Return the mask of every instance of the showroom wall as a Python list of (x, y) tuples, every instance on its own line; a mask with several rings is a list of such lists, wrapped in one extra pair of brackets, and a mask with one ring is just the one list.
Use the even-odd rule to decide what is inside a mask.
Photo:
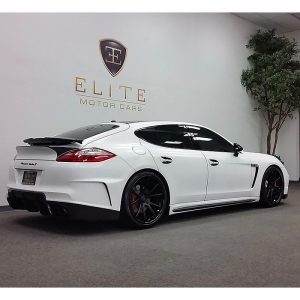
[[(299, 111), (295, 111), (293, 114), (293, 118), (291, 119), (288, 118), (282, 128), (279, 134), (279, 139), (277, 151), (276, 151), (278, 155), (280, 155), (290, 175), (290, 179), (294, 181), (298, 181), (300, 176), (300, 148)], [(298, 44), (298, 48), (300, 48), (300, 30), (292, 32), (284, 34), (289, 38), (294, 38)], [(298, 56), (300, 60), (300, 53)]]
[[(1, 152), (0, 163), (0, 205), (6, 205), (7, 169), (15, 154), (15, 147), (28, 137), (50, 136), (76, 127), (97, 122), (115, 120), (174, 120), (194, 122), (207, 125), (234, 141), (239, 142), (248, 151), (262, 151), (262, 120), (258, 113), (253, 111), (254, 104), (249, 98), (240, 84), (241, 70), (247, 66), (248, 50), (244, 47), (250, 35), (258, 27), (231, 14), (0, 14), (0, 62), (1, 110), (0, 115)], [(103, 63), (99, 49), (99, 40), (109, 38), (120, 41), (127, 49), (127, 56), (122, 70), (114, 77), (110, 75)]]
[(283, 125), (279, 133), (279, 139), (277, 148), (276, 152), (281, 158), (284, 162), (284, 164), (289, 172), (290, 180), (295, 181), (299, 181), (299, 172), (300, 168), (299, 153), (299, 112), (297, 111), (293, 113), (293, 119), (287, 119)]

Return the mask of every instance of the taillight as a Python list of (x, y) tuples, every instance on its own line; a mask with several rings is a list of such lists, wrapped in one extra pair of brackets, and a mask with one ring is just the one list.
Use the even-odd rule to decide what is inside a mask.
[(110, 152), (97, 148), (83, 148), (85, 149), (80, 149), (72, 150), (63, 154), (59, 156), (56, 160), (60, 162), (99, 162), (107, 160), (116, 156), (116, 155)]

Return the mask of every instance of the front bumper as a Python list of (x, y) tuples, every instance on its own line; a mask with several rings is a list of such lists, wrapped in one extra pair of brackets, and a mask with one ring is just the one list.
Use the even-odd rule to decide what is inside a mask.
[(113, 210), (72, 203), (64, 202), (51, 201), (47, 201), (45, 194), (41, 192), (36, 192), (10, 189), (8, 192), (7, 200), (11, 208), (16, 209), (23, 210), (27, 210), (31, 212), (39, 212), (46, 215), (57, 217), (72, 218), (79, 219), (98, 220), (117, 219), (119, 216), (119, 212)]

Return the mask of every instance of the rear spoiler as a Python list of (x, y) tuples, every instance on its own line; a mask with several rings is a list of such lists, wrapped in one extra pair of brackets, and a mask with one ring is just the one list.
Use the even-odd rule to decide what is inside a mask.
[(26, 143), (30, 145), (40, 145), (38, 146), (45, 145), (65, 145), (73, 143), (73, 142), (82, 143), (83, 140), (69, 138), (57, 137), (46, 137), (42, 138), (29, 138), (24, 140), (24, 143)]

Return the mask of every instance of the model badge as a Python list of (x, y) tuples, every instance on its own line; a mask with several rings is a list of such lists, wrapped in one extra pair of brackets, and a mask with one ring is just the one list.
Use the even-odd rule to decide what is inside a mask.
[(29, 166), (27, 165), (31, 166), (35, 166), (38, 164), (36, 163), (31, 163), (21, 162), (21, 165), (24, 165)]
[(103, 61), (106, 67), (109, 72), (113, 77), (117, 75), (121, 70), (124, 64), (126, 57), (126, 47), (119, 42), (115, 40), (109, 39), (103, 39), (105, 40), (100, 40), (99, 46)]

